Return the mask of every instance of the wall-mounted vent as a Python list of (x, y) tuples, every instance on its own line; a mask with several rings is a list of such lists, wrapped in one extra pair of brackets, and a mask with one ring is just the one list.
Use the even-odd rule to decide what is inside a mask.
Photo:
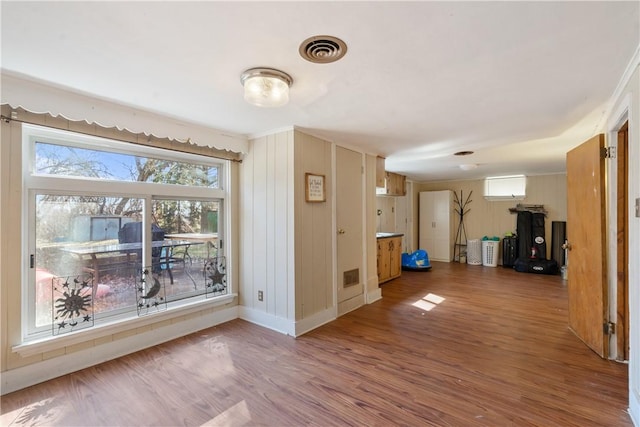
[(352, 269), (354, 270), (345, 271), (343, 274), (343, 288), (350, 286), (358, 285), (360, 283), (359, 276), (359, 269)]

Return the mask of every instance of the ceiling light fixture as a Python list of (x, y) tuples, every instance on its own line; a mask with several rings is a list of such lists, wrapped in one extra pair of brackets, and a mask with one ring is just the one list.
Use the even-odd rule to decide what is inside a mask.
[(462, 170), (467, 171), (472, 170), (477, 168), (479, 166), (476, 164), (462, 164), (458, 167)]
[(274, 107), (283, 106), (287, 104), (289, 100), (289, 89), (293, 82), (292, 77), (281, 71), (270, 68), (252, 68), (243, 72), (240, 80), (244, 88), (244, 99), (251, 104), (262, 107)]

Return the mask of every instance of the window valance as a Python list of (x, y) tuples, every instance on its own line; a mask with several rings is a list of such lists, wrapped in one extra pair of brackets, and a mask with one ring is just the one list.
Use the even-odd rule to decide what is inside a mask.
[(2, 78), (2, 120), (13, 120), (45, 126), (149, 146), (237, 161), (248, 151), (248, 141), (245, 136), (233, 134), (195, 124), (183, 122), (156, 114), (112, 103), (3, 73)]

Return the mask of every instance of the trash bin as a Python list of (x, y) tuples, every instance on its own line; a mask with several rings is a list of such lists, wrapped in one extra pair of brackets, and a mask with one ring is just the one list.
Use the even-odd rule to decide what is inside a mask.
[(478, 239), (467, 240), (467, 255), (466, 253), (467, 260), (467, 264), (474, 265), (482, 265), (482, 250), (481, 241)]
[(502, 266), (506, 268), (513, 268), (518, 257), (517, 251), (518, 247), (517, 237), (511, 236), (504, 236), (502, 243)]
[(491, 240), (482, 240), (482, 266), (497, 267), (498, 259), (499, 241)]

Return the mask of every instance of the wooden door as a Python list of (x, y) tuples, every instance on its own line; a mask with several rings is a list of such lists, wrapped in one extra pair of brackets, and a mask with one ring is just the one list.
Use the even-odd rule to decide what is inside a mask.
[(362, 170), (362, 154), (340, 147), (336, 147), (336, 213), (337, 235), (337, 253), (338, 315), (348, 312), (364, 304), (363, 249), (363, 216), (364, 212), (362, 192), (363, 175)]
[(604, 159), (602, 152), (604, 145), (604, 135), (598, 135), (567, 153), (567, 237), (570, 247), (568, 258), (568, 271), (569, 325), (576, 335), (589, 347), (602, 357), (608, 356), (608, 336), (604, 333), (603, 326), (607, 321), (608, 299), (606, 277), (605, 236)]
[(377, 239), (377, 259), (378, 279), (379, 283), (386, 281), (390, 276), (391, 267), (390, 264), (390, 258), (388, 250), (387, 239)]

